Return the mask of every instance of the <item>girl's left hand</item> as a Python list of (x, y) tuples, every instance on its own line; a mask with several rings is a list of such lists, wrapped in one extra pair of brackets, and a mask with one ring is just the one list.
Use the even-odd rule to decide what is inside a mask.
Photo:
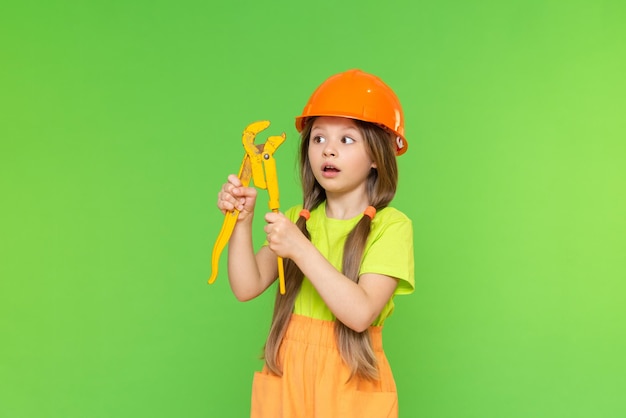
[(294, 223), (289, 220), (284, 214), (271, 212), (265, 215), (265, 219), (268, 224), (263, 228), (266, 234), (269, 247), (277, 256), (285, 258), (294, 258), (294, 256), (306, 248), (307, 245), (310, 245), (310, 242)]

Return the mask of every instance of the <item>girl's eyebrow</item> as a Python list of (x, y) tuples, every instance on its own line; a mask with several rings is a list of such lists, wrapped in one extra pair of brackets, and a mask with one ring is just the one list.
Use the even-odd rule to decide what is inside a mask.
[[(359, 134), (360, 132), (358, 128), (357, 127), (349, 126), (351, 127), (346, 127), (341, 129), (342, 133), (344, 134), (348, 133), (352, 134), (356, 133)], [(314, 126), (311, 128), (311, 132), (313, 132), (319, 130), (326, 132), (326, 131), (325, 127), (319, 126)]]

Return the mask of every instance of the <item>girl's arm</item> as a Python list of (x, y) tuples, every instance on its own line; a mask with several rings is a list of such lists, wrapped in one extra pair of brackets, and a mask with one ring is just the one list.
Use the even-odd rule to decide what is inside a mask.
[(257, 192), (255, 188), (243, 187), (238, 176), (230, 175), (227, 183), (223, 185), (222, 189), (218, 195), (218, 208), (224, 213), (236, 209), (240, 211), (238, 219), (228, 244), (228, 273), (230, 286), (236, 298), (241, 301), (246, 301), (254, 298), (262, 293), (277, 278), (277, 269), (276, 256), (265, 246), (255, 255), (253, 247), (252, 232), (252, 224)]
[(314, 286), (322, 298), (336, 317), (347, 326), (357, 332), (365, 331), (378, 316), (395, 291), (397, 284), (397, 280), (388, 276), (370, 273), (361, 275), (358, 284), (354, 282), (337, 270), (317, 251), (301, 255), (294, 260)]
[(267, 223), (265, 230), (268, 235), (269, 248), (273, 254), (292, 259), (311, 282), (334, 315), (347, 326), (357, 332), (361, 332), (367, 329), (380, 313), (385, 305), (392, 296), (397, 286), (397, 280), (388, 276), (370, 273), (361, 275), (358, 284), (354, 282), (337, 270), (291, 222), (283, 214), (267, 213), (266, 218)]

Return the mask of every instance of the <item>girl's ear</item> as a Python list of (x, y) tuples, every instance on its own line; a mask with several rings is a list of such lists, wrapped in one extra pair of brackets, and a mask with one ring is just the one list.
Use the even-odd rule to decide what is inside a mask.
[(374, 161), (373, 163), (372, 161), (371, 168), (377, 169), (377, 165)]

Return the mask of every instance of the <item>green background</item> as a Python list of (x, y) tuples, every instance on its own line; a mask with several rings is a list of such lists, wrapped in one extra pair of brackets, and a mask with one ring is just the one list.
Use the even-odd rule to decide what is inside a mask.
[[(209, 287), (210, 253), (223, 218), (215, 207), (217, 191), (227, 175), (238, 170), (242, 155), (241, 130), (252, 121), (268, 118), (273, 123), (260, 139), (285, 131), (288, 141), (276, 152), (283, 209), (300, 201), (295, 162), (297, 135), (292, 122), (315, 87), (330, 74), (356, 67), (379, 75), (396, 90), (405, 108), (409, 152), (400, 158), (400, 187), (394, 204), (414, 220), (417, 289), (412, 296), (397, 298), (397, 309), (386, 326), (386, 349), (398, 383), (401, 417), (456, 418), (597, 418), (626, 416), (626, 28), (626, 5), (621, 0), (409, 1), (117, 1), (5, 1), (0, 11), (0, 417), (242, 417), (248, 414), (251, 381), (270, 321), (272, 294), (239, 304), (230, 292), (224, 273)], [(260, 212), (265, 208), (266, 192), (261, 191)], [(263, 217), (257, 216), (258, 246)]]

